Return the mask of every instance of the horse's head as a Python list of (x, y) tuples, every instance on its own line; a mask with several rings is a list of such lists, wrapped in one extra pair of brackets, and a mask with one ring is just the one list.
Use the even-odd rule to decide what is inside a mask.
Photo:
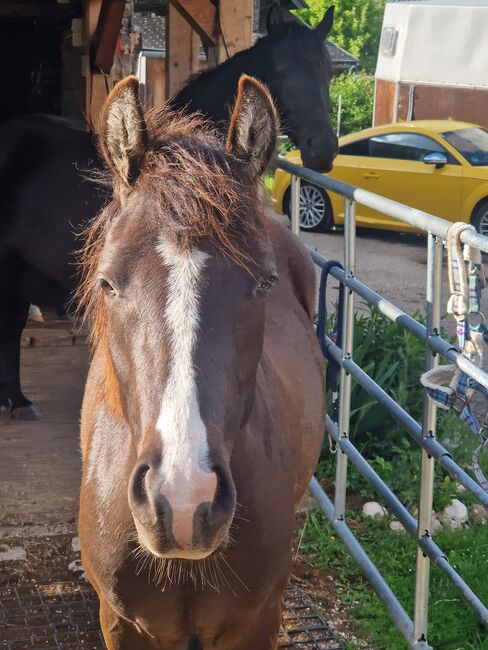
[(102, 112), (100, 146), (114, 178), (114, 200), (99, 218), (98, 233), (102, 233), (98, 245), (88, 243), (85, 288), (95, 321), (94, 336), (105, 367), (106, 401), (116, 418), (122, 419), (130, 428), (134, 451), (127, 488), (129, 503), (140, 544), (158, 557), (203, 559), (226, 542), (236, 506), (236, 494), (230, 464), (234, 443), (247, 422), (254, 398), (255, 378), (262, 349), (266, 296), (276, 280), (275, 261), (262, 224), (262, 212), (258, 189), (259, 179), (274, 152), (278, 119), (268, 92), (254, 78), (242, 77), (225, 146), (199, 118), (182, 117), (164, 110), (144, 116), (138, 97), (138, 81), (133, 77), (119, 83), (110, 95)]
[(270, 53), (271, 60), (263, 63), (271, 68), (266, 76), (271, 93), (279, 108), (283, 130), (300, 150), (304, 166), (323, 172), (330, 171), (338, 149), (337, 137), (330, 124), (329, 84), (332, 77), (332, 65), (325, 43), (333, 24), (334, 7), (329, 8), (321, 21), (313, 30), (287, 11), (274, 4), (268, 13), (267, 28), (273, 43)]

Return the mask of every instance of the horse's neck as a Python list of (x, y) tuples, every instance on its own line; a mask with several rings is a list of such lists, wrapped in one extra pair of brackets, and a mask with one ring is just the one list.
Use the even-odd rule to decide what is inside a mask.
[(224, 123), (229, 119), (229, 110), (233, 103), (235, 96), (239, 79), (242, 74), (247, 74), (255, 77), (266, 83), (266, 68), (256, 50), (256, 45), (247, 50), (239, 53), (217, 67), (194, 78), (177, 93), (171, 100), (172, 107), (176, 109), (184, 109), (190, 112), (200, 112), (217, 125)]

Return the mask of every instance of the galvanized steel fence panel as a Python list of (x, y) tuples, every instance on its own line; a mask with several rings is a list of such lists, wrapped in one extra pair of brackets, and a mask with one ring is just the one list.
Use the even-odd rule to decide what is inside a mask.
[[(391, 320), (425, 343), (425, 371), (438, 365), (440, 354), (488, 389), (488, 374), (467, 359), (451, 344), (440, 336), (441, 294), (443, 243), (451, 224), (440, 218), (293, 164), (281, 157), (276, 165), (291, 174), (290, 212), (293, 233), (300, 235), (300, 178), (344, 197), (344, 270), (333, 268), (329, 273), (345, 286), (343, 337), (339, 347), (330, 338), (326, 338), (330, 355), (341, 365), (340, 400), (338, 423), (326, 416), (326, 430), (337, 446), (334, 503), (329, 499), (315, 478), (311, 481), (311, 489), (322, 510), (382, 600), (410, 648), (425, 650), (431, 649), (427, 639), (429, 582), (431, 561), (449, 577), (484, 623), (488, 626), (488, 609), (451, 565), (430, 534), (434, 484), (434, 463), (438, 461), (451, 476), (473, 494), (488, 511), (488, 494), (455, 462), (450, 453), (436, 438), (437, 408), (424, 391), (424, 401), (422, 425), (413, 418), (353, 361), (354, 295), (359, 295)], [(423, 230), (428, 237), (426, 292), (426, 326), (421, 323), (359, 281), (355, 275), (356, 221), (356, 202)], [(348, 526), (345, 517), (348, 464), (349, 460), (381, 496), (389, 509), (417, 542), (415, 602), (412, 620)], [(418, 519), (414, 518), (353, 444), (349, 437), (351, 391), (353, 379), (367, 392), (378, 401), (418, 444), (422, 449)], [(488, 238), (465, 230), (460, 241), (488, 253)], [(322, 268), (328, 260), (309, 248), (313, 261)]]

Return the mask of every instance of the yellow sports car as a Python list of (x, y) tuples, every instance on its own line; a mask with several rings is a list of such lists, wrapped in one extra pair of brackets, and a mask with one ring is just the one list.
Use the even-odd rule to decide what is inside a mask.
[[(426, 120), (405, 122), (373, 128), (340, 138), (338, 155), (328, 176), (368, 190), (451, 221), (471, 222), (481, 234), (488, 236), (488, 132), (478, 125), (450, 120)], [(301, 180), (300, 207), (301, 229), (320, 233), (344, 222), (344, 202), (343, 197)], [(358, 226), (403, 231), (416, 231), (413, 227), (358, 204), (356, 210)], [(273, 206), (276, 210), (289, 215), (290, 195), (290, 174), (277, 168), (272, 191)], [(286, 157), (290, 162), (301, 164), (299, 152), (295, 150), (288, 153)]]

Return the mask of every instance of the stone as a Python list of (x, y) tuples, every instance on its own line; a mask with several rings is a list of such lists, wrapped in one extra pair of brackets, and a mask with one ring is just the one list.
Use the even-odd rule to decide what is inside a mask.
[(77, 559), (72, 562), (68, 565), (68, 570), (76, 574), (76, 578), (87, 582), (88, 580), (83, 567), (81, 560)]
[(68, 570), (74, 573), (83, 572), (83, 568), (81, 560), (78, 559), (73, 561), (68, 565)]
[(461, 529), (468, 521), (468, 511), (465, 505), (457, 499), (453, 499), (449, 505), (445, 507), (439, 517), (441, 523), (451, 529)]
[(79, 537), (73, 537), (71, 541), (71, 545), (73, 552), (78, 553), (80, 552), (80, 542)]
[(484, 506), (480, 504), (475, 504), (471, 506), (469, 511), (470, 519), (477, 524), (482, 525), (486, 525), (488, 522), (488, 513)]
[(385, 516), (386, 512), (384, 508), (380, 504), (376, 502), (366, 502), (363, 506), (362, 511), (365, 516), (373, 518), (382, 518)]
[(298, 513), (306, 513), (317, 508), (317, 502), (311, 491), (308, 487), (303, 497), (298, 509)]
[(390, 522), (389, 527), (392, 531), (399, 533), (405, 533), (406, 531), (402, 524), (398, 521), (394, 520)]
[(443, 525), (439, 519), (439, 515), (434, 512), (433, 511), (431, 522), (431, 527), (430, 532), (431, 534), (435, 534), (442, 531), (443, 529)]
[(26, 557), (26, 553), (24, 548), (19, 546), (9, 547), (8, 545), (2, 544), (0, 547), (0, 561), (9, 561), (24, 560)]

